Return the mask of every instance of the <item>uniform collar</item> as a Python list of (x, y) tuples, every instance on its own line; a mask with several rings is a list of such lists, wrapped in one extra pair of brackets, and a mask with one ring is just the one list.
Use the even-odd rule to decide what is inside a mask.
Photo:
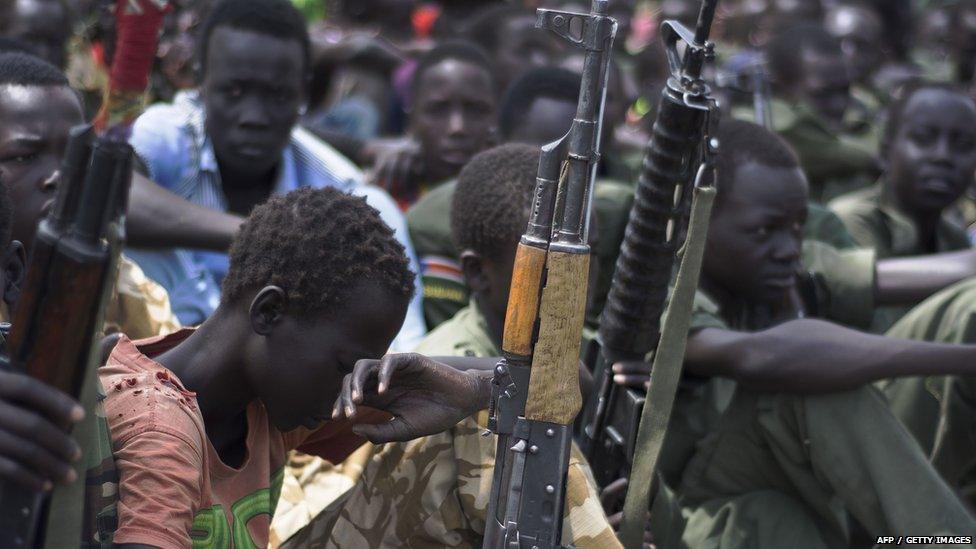
[[(883, 178), (865, 194), (874, 201), (889, 231), (891, 238), (891, 251), (893, 256), (917, 255), (927, 253), (922, 247), (915, 223), (910, 217), (903, 213), (883, 191), (885, 183)], [(936, 242), (937, 252), (959, 249), (963, 242), (968, 242), (963, 229), (954, 225), (943, 216), (938, 221), (936, 229)]]

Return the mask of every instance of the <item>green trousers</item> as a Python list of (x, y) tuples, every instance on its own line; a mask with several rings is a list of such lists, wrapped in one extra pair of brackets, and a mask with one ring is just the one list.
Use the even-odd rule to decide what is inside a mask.
[(929, 454), (932, 463), (950, 485), (958, 489), (971, 504), (976, 502), (976, 378), (955, 376), (935, 376), (902, 378), (879, 383), (888, 401), (893, 413), (916, 439), (924, 451)]
[(891, 413), (883, 396), (871, 386), (852, 391), (813, 396), (753, 393), (738, 389), (719, 426), (700, 443), (685, 472), (679, 489), (687, 520), (682, 542), (690, 547), (833, 547), (848, 545), (851, 515), (872, 535), (972, 535), (976, 530), (976, 522), (932, 465), (913, 438)]

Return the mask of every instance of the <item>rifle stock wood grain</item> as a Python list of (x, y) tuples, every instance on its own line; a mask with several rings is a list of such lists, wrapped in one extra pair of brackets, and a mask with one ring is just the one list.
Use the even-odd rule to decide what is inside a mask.
[(579, 358), (586, 299), (589, 254), (575, 254), (551, 251), (548, 255), (548, 272), (546, 285), (542, 294), (539, 335), (535, 348), (525, 411), (526, 419), (562, 424), (572, 424), (581, 406), (581, 396), (579, 386)]
[(533, 331), (539, 305), (539, 297), (546, 260), (546, 250), (537, 248), (520, 243), (517, 249), (503, 333), (503, 350), (510, 354), (527, 357), (532, 355), (532, 343)]

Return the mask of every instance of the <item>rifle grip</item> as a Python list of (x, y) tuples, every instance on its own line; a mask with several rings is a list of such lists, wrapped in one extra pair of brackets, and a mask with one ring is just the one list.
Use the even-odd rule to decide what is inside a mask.
[(520, 243), (517, 248), (509, 297), (505, 319), (503, 338), (503, 351), (513, 355), (527, 357), (532, 355), (532, 338), (539, 305), (539, 298), (546, 258), (546, 250)]
[(525, 411), (526, 419), (562, 424), (572, 424), (580, 409), (582, 401), (579, 386), (579, 357), (587, 291), (587, 280), (589, 265), (589, 254), (583, 253), (549, 252), (548, 257), (548, 275), (541, 302), (539, 335), (534, 355)]

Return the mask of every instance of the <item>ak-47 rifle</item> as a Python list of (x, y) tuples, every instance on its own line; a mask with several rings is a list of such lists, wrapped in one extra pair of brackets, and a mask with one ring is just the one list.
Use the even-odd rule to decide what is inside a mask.
[(754, 112), (754, 122), (768, 129), (773, 129), (773, 117), (771, 101), (771, 86), (766, 62), (760, 55), (755, 54), (744, 63), (732, 70), (721, 71), (716, 74), (715, 83), (716, 87), (727, 92), (732, 95), (732, 103), (744, 103), (746, 96), (751, 97), (751, 105)]
[[(657, 349), (661, 333), (661, 319), (675, 263), (677, 247), (683, 237), (692, 190), (709, 154), (706, 132), (715, 105), (701, 76), (704, 63), (713, 56), (713, 47), (708, 38), (718, 0), (704, 0), (694, 34), (677, 21), (665, 21), (662, 26), (670, 73), (647, 147), (635, 197), (609, 295), (601, 319), (597, 342), (595, 374), (600, 383), (599, 392), (589, 406), (580, 443), (601, 487), (628, 476), (635, 452), (635, 443), (645, 397), (644, 392), (619, 386), (613, 382), (612, 364), (624, 361), (642, 361)], [(678, 49), (679, 40), (686, 43), (683, 58)]]
[[(78, 398), (91, 368), (97, 367), (98, 343), (104, 309), (116, 277), (118, 256), (124, 240), (123, 217), (131, 174), (132, 150), (127, 144), (94, 139), (91, 126), (82, 126), (72, 130), (62, 169), (62, 182), (53, 208), (38, 226), (22, 292), (14, 310), (11, 330), (6, 342), (6, 353), (0, 357), (4, 367), (24, 373)], [(11, 483), (4, 483), (0, 488), (0, 548), (30, 548), (43, 546), (48, 500), (46, 496)]]
[[(38, 226), (22, 292), (13, 315), (13, 321), (0, 367), (15, 369), (79, 398), (86, 383), (98, 382), (93, 370), (98, 367), (98, 338), (103, 325), (103, 314), (117, 277), (118, 259), (125, 240), (124, 221), (131, 177), (133, 152), (126, 143), (133, 123), (141, 110), (163, 17), (172, 4), (167, 0), (115, 0), (117, 43), (106, 98), (94, 124), (101, 137), (96, 139), (90, 125), (72, 129), (61, 172), (61, 180), (54, 208)], [(9, 483), (0, 486), (0, 548), (43, 548), (48, 530), (58, 537), (73, 533), (78, 525), (59, 522), (57, 508), (48, 522), (51, 498)], [(62, 508), (71, 508), (77, 503), (69, 497), (61, 501)]]
[(593, 0), (589, 14), (539, 9), (536, 27), (546, 28), (585, 52), (581, 89), (576, 115), (568, 134), (542, 148), (530, 220), (517, 250), (503, 336), (503, 360), (496, 366), (489, 428), (498, 435), (496, 460), (484, 542), (484, 548), (561, 548), (563, 510), (573, 422), (581, 406), (578, 365), (586, 299), (589, 252), (587, 238), (592, 189), (600, 152), (600, 140), (609, 60), (617, 23), (607, 15), (608, 0)]

